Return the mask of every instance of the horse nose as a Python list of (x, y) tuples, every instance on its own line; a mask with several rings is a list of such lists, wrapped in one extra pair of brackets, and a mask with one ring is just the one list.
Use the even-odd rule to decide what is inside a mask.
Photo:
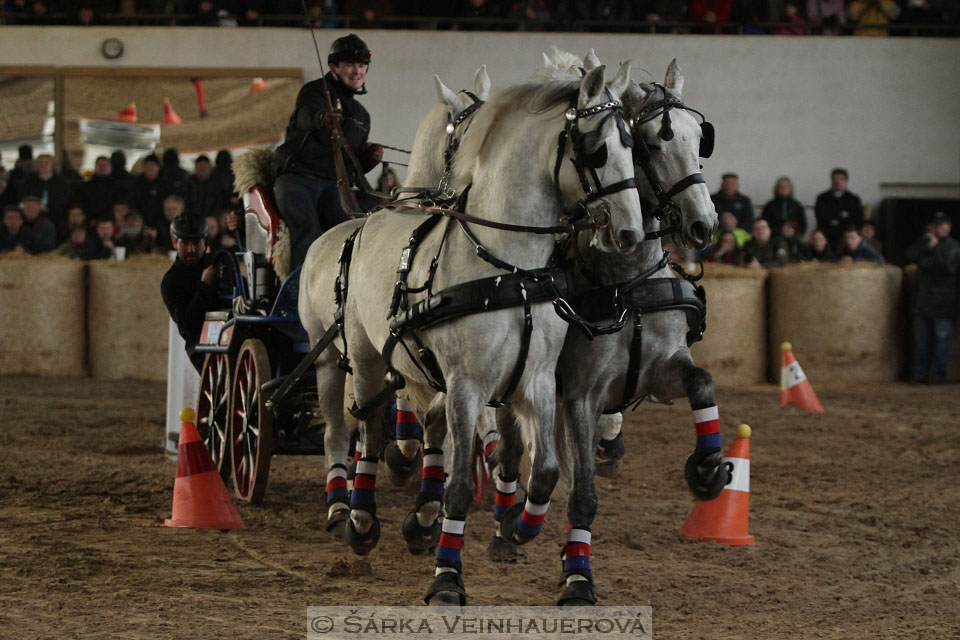
[(690, 224), (688, 231), (689, 236), (691, 241), (697, 248), (702, 249), (706, 248), (711, 236), (710, 231), (705, 223), (698, 220)]
[(627, 228), (619, 231), (617, 238), (618, 245), (621, 252), (628, 253), (636, 249), (640, 241), (641, 236), (636, 230)]

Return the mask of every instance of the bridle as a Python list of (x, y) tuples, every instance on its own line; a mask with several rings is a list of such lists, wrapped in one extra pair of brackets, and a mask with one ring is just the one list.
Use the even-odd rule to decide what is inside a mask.
[(714, 145), (714, 127), (699, 110), (688, 107), (679, 99), (670, 94), (666, 88), (658, 83), (652, 85), (661, 92), (663, 97), (644, 106), (641, 111), (631, 122), (632, 137), (634, 141), (634, 162), (643, 172), (657, 199), (657, 205), (652, 213), (660, 220), (666, 218), (668, 224), (655, 233), (646, 235), (646, 239), (653, 239), (674, 233), (680, 229), (682, 213), (679, 207), (673, 202), (673, 198), (691, 186), (706, 183), (704, 176), (701, 172), (691, 174), (681, 179), (668, 189), (664, 188), (651, 165), (651, 149), (644, 140), (640, 127), (658, 117), (662, 117), (658, 138), (669, 142), (674, 136), (670, 115), (671, 109), (682, 109), (697, 114), (701, 119), (701, 142), (699, 152), (699, 157), (708, 158), (712, 154)]

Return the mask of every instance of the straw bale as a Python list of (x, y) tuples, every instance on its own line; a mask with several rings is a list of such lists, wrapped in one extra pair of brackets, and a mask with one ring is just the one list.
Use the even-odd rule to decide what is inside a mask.
[(169, 316), (160, 294), (160, 282), (172, 263), (169, 258), (157, 255), (142, 255), (121, 262), (111, 261), (98, 261), (90, 263), (89, 306), (89, 343), (91, 373), (94, 377), (108, 379), (123, 379), (166, 380)]
[(80, 261), (54, 256), (7, 256), (0, 260), (0, 375), (85, 376), (86, 337), (85, 314), (85, 265)]
[(779, 363), (782, 341), (791, 342), (796, 357), (811, 383), (848, 383), (893, 381), (899, 379), (904, 362), (902, 287), (903, 273), (899, 267), (866, 263), (846, 265), (812, 263), (788, 266), (770, 273), (770, 361)]
[(705, 275), (701, 282), (707, 294), (707, 327), (703, 341), (693, 345), (691, 351), (697, 365), (709, 370), (718, 386), (738, 386), (763, 382), (766, 378), (766, 299), (765, 292), (766, 270), (710, 264), (706, 266)]

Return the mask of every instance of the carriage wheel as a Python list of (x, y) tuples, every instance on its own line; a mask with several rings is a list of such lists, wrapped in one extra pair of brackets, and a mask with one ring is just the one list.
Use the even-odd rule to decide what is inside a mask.
[(272, 422), (272, 413), (265, 405), (267, 400), (260, 392), (262, 384), (270, 378), (269, 358), (263, 342), (257, 339), (247, 339), (242, 345), (237, 358), (230, 399), (230, 432), (232, 447), (233, 480), (236, 493), (240, 499), (258, 504), (262, 498), (266, 485), (273, 445)]
[(231, 449), (226, 445), (229, 441), (228, 424), (229, 395), (231, 370), (228, 355), (224, 353), (211, 353), (206, 356), (201, 371), (201, 377), (197, 403), (197, 429), (213, 461), (225, 483), (230, 482), (232, 467), (229, 460)]

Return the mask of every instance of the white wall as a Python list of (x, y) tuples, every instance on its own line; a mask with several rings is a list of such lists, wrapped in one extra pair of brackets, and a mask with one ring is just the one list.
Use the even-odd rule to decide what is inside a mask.
[[(777, 176), (792, 176), (800, 200), (808, 205), (828, 186), (831, 167), (845, 166), (851, 173), (850, 188), (875, 208), (888, 195), (960, 197), (960, 79), (960, 39), (627, 35), (396, 31), (368, 31), (360, 34), (374, 51), (368, 85), (371, 92), (362, 99), (373, 115), (373, 140), (409, 149), (418, 119), (436, 100), (431, 74), (436, 73), (452, 88), (467, 88), (478, 65), (486, 63), (495, 87), (525, 79), (539, 65), (540, 53), (553, 44), (582, 55), (591, 45), (608, 65), (629, 58), (661, 80), (670, 58), (677, 57), (686, 76), (685, 102), (705, 112), (718, 128), (717, 152), (703, 168), (712, 192), (719, 186), (721, 172), (738, 171), (742, 189), (759, 206), (768, 199)], [(16, 27), (4, 29), (0, 41), (0, 65), (215, 67), (301, 67), (307, 80), (318, 76), (319, 68), (309, 31), (288, 29)], [(126, 46), (122, 59), (110, 62), (100, 57), (100, 42), (109, 35), (121, 38)], [(881, 182), (951, 183), (953, 187), (881, 189)], [(327, 29), (317, 33), (324, 59), (330, 42), (345, 32)], [(386, 158), (403, 160), (390, 151)]]

